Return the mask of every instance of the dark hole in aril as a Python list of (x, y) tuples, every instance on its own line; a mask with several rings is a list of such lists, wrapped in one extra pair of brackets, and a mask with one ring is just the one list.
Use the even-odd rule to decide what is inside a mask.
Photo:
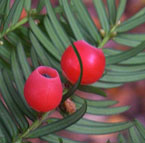
[(43, 76), (47, 78), (52, 78), (47, 74), (42, 74)]

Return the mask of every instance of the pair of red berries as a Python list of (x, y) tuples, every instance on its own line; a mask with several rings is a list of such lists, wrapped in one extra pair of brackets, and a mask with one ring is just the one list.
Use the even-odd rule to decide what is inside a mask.
[[(31, 107), (37, 111), (42, 112), (46, 112), (56, 108), (60, 103), (62, 98), (62, 94), (63, 90), (61, 81), (58, 72), (54, 69), (53, 69), (49, 67), (41, 66), (32, 72), (32, 73), (28, 78), (25, 84), (24, 91), (24, 95), (27, 102)], [(103, 74), (105, 66), (105, 57), (101, 49), (96, 48), (92, 46), (83, 40), (78, 41), (74, 42), (74, 44), (81, 58), (83, 66), (83, 73), (82, 77), (81, 84), (90, 84), (100, 79)], [(73, 84), (77, 81), (80, 75), (80, 65), (77, 57), (71, 45), (65, 51), (63, 55), (62, 54), (61, 65), (62, 71), (65, 77)]]

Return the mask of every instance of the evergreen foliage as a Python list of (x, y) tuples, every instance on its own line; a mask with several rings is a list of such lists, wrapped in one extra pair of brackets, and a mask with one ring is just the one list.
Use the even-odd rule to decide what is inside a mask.
[[(143, 52), (145, 48), (145, 34), (131, 34), (129, 31), (145, 22), (145, 8), (142, 9), (136, 14), (122, 23), (119, 21), (125, 9), (126, 1), (128, 0), (121, 0), (118, 9), (115, 4), (115, 0), (108, 0), (108, 5), (107, 10), (102, 0), (93, 0), (94, 6), (105, 34), (104, 36), (95, 25), (87, 9), (82, 0), (71, 0), (70, 4), (67, 0), (59, 0), (59, 5), (55, 8), (53, 8), (50, 0), (39, 0), (39, 2), (36, 9), (31, 10), (31, 0), (16, 0), (10, 9), (10, 0), (0, 0), (0, 89), (2, 97), (0, 101), (0, 143), (26, 143), (26, 138), (37, 138), (54, 143), (78, 143), (77, 138), (74, 140), (56, 134), (57, 131), (64, 130), (73, 133), (97, 135), (102, 134), (108, 134), (118, 132), (118, 143), (141, 143), (145, 142), (145, 127), (140, 122), (135, 119), (132, 121), (113, 123), (98, 122), (83, 118), (83, 114), (87, 113), (93, 115), (109, 116), (110, 115), (119, 114), (129, 110), (129, 106), (119, 107), (110, 107), (118, 102), (110, 100), (103, 100), (97, 101), (92, 99), (88, 99), (84, 97), (80, 97), (74, 92), (78, 89), (85, 92), (94, 93), (103, 96), (107, 96), (102, 89), (117, 87), (122, 85), (128, 82), (132, 82), (145, 79), (145, 52)], [(81, 74), (77, 83), (71, 87), (69, 91), (66, 94), (65, 92), (63, 102), (66, 98), (70, 97), (77, 107), (77, 111), (70, 115), (64, 114), (64, 118), (60, 119), (52, 118), (48, 118), (42, 127), (42, 122), (38, 118), (38, 114), (29, 107), (26, 102), (23, 95), (23, 90), (25, 82), (28, 77), (33, 70), (40, 65), (45, 65), (50, 66), (58, 70), (62, 80), (65, 84), (65, 80), (61, 73), (60, 62), (61, 56), (66, 48), (74, 41), (82, 39), (97, 47), (102, 48), (110, 39), (117, 43), (131, 47), (129, 50), (122, 51), (111, 48), (110, 47), (103, 49), (106, 57), (106, 68), (103, 77), (96, 83), (86, 86), (79, 86), (82, 74)], [(20, 16), (23, 8), (25, 8), (28, 13), (27, 17), (19, 21)], [(124, 137), (121, 131), (125, 130), (128, 131), (129, 138)], [(47, 13), (42, 15), (40, 12), (43, 7), (46, 7)], [(82, 67), (81, 60), (74, 46), (74, 49), (80, 61), (81, 70), (82, 72)], [(40, 128), (35, 128), (36, 123), (40, 125)], [(28, 121), (28, 120), (34, 122), (31, 126)], [(28, 27), (24, 26), (24, 24), (29, 23)]]

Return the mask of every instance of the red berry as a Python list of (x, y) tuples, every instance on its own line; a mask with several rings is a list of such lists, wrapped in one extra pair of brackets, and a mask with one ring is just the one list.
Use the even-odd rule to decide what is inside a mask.
[(58, 73), (55, 69), (48, 67), (44, 66), (40, 66), (31, 73), (26, 82), (24, 88), (24, 95), (27, 102), (34, 110), (41, 112), (47, 112), (51, 110), (56, 108), (60, 103), (62, 98), (62, 90), (63, 92), (61, 81)]
[[(78, 41), (74, 42), (74, 44), (80, 55), (82, 61), (83, 67), (83, 74), (81, 82), (81, 84), (90, 84), (95, 82), (101, 78), (104, 72), (105, 66), (105, 57), (103, 52), (102, 49), (99, 49), (94, 47), (83, 40)], [(62, 56), (61, 61), (61, 67), (64, 75), (70, 82), (74, 84), (78, 79), (80, 75), (80, 65), (77, 57), (71, 45), (65, 51)]]
[(19, 19), (20, 20), (21, 20), (27, 16), (27, 13), (25, 9), (23, 8), (21, 15)]

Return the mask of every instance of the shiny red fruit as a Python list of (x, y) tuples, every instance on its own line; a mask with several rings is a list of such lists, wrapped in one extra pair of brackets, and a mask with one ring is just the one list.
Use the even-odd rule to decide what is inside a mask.
[(35, 110), (41, 112), (47, 112), (54, 109), (60, 104), (62, 97), (62, 90), (63, 92), (61, 81), (58, 73), (55, 69), (48, 67), (44, 66), (40, 66), (31, 73), (26, 82), (24, 88), (24, 96), (28, 104)]
[(25, 9), (23, 8), (21, 15), (19, 19), (19, 21), (26, 17), (27, 15), (27, 13)]
[[(99, 49), (91, 45), (83, 40), (78, 41), (74, 42), (74, 44), (80, 55), (82, 61), (83, 67), (83, 74), (81, 82), (81, 84), (90, 84), (95, 82), (101, 78), (104, 72), (105, 66), (105, 57), (103, 52), (102, 49)], [(70, 82), (74, 84), (78, 79), (80, 74), (80, 67), (78, 59), (71, 45), (65, 51), (62, 56), (61, 61), (61, 67), (64, 75)]]

